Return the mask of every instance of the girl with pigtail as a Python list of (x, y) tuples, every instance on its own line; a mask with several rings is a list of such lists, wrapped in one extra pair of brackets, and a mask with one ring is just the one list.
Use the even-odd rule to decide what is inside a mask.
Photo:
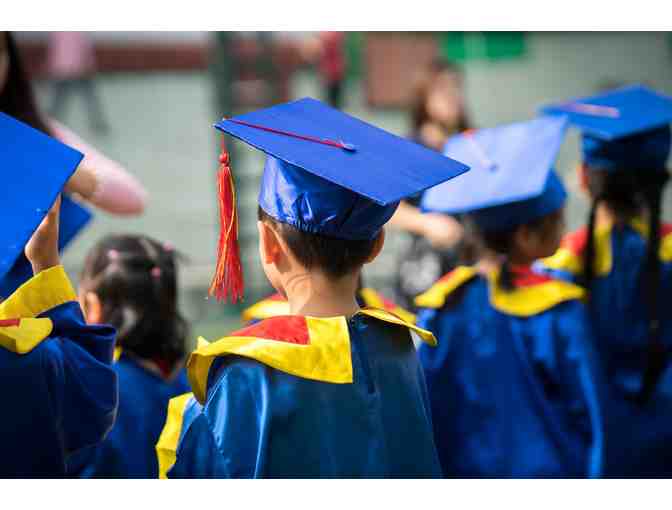
[(672, 294), (672, 226), (662, 223), (662, 197), (669, 178), (666, 165), (671, 143), (672, 99), (641, 86), (633, 86), (547, 108), (547, 113), (563, 113), (582, 130), (583, 161), (579, 169), (580, 184), (592, 201), (587, 226), (567, 235), (556, 255), (543, 261), (544, 268), (586, 287), (589, 314), (595, 334), (595, 348), (608, 383), (608, 397), (604, 405), (608, 449), (605, 458), (605, 475), (613, 477), (670, 477), (672, 472), (672, 368), (669, 363), (672, 346), (672, 322), (665, 308)]
[(72, 476), (116, 478), (157, 478), (158, 474), (155, 446), (165, 420), (168, 400), (190, 390), (184, 369), (188, 325), (177, 308), (177, 256), (173, 247), (142, 235), (113, 235), (101, 240), (87, 256), (80, 279), (79, 300), (88, 323), (112, 323), (118, 332), (115, 354), (115, 367), (119, 380), (119, 408), (115, 425), (104, 442), (75, 456), (69, 463), (69, 472)]

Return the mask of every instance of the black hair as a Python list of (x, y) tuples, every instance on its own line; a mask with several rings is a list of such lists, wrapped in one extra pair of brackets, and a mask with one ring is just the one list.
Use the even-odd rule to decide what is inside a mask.
[(550, 228), (558, 221), (561, 210), (558, 210), (518, 226), (504, 230), (492, 231), (485, 231), (479, 228), (472, 222), (470, 228), (474, 230), (476, 236), (480, 241), (481, 250), (485, 249), (503, 256), (503, 259), (500, 270), (500, 284), (503, 289), (507, 291), (513, 290), (514, 286), (513, 275), (511, 270), (510, 255), (513, 249), (514, 237), (516, 233), (520, 228), (525, 227), (534, 232), (538, 232), (542, 237), (546, 237), (549, 233)]
[(82, 287), (87, 291), (95, 292), (101, 301), (103, 320), (117, 328), (117, 345), (139, 358), (156, 361), (173, 367), (185, 357), (188, 325), (177, 308), (177, 255), (174, 249), (143, 235), (111, 235), (98, 242), (86, 257), (81, 277)]
[[(5, 32), (9, 65), (6, 82), (0, 93), (0, 111), (9, 115), (49, 135), (50, 130), (40, 114), (34, 95), (32, 85), (24, 68), (20, 54), (11, 32)], [(4, 34), (0, 32), (0, 38)]]
[(662, 201), (663, 191), (670, 174), (659, 169), (602, 170), (594, 168), (587, 168), (588, 187), (592, 197), (591, 209), (589, 214), (587, 242), (584, 255), (584, 269), (581, 282), (584, 287), (590, 289), (594, 276), (594, 262), (595, 254), (594, 233), (597, 209), (600, 203), (607, 205), (619, 221), (626, 221), (648, 210), (649, 223), (646, 259), (640, 275), (645, 302), (649, 313), (649, 358), (642, 389), (637, 398), (641, 403), (647, 400), (664, 368), (666, 361), (660, 337), (659, 311), (660, 261), (658, 254), (659, 250)]
[(370, 240), (346, 240), (304, 232), (288, 224), (277, 221), (259, 207), (258, 212), (258, 220), (274, 225), (282, 238), (287, 244), (292, 253), (302, 265), (308, 270), (316, 268), (322, 271), (331, 277), (337, 279), (352, 273), (362, 267), (374, 250), (376, 239)]

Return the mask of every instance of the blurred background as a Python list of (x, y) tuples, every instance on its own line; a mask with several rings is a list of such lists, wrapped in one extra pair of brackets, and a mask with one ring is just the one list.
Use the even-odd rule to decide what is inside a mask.
[[(91, 144), (120, 163), (141, 182), (149, 194), (145, 212), (136, 218), (115, 217), (96, 210), (94, 220), (66, 251), (63, 262), (73, 276), (78, 274), (88, 249), (103, 235), (114, 232), (145, 233), (175, 246), (186, 258), (180, 273), (182, 310), (192, 322), (194, 333), (213, 339), (238, 326), (240, 310), (271, 292), (257, 262), (256, 215), (258, 184), (264, 157), (240, 143), (230, 144), (239, 197), (243, 259), (246, 272), (247, 296), (242, 306), (224, 305), (206, 297), (214, 266), (219, 219), (214, 185), (220, 140), (212, 125), (219, 117), (309, 95), (338, 105), (347, 112), (402, 136), (412, 136), (411, 111), (417, 75), (439, 56), (451, 60), (462, 70), (464, 107), (472, 127), (487, 127), (532, 117), (541, 104), (637, 81), (672, 95), (672, 34), (662, 32), (648, 33), (378, 32), (319, 33), (311, 32), (86, 32), (81, 37), (89, 43), (95, 71), (85, 87), (70, 87), (50, 61), (53, 34), (45, 32), (15, 32), (18, 48), (37, 87), (39, 106)], [(391, 229), (383, 255), (365, 271), (366, 283), (395, 298), (395, 273), (411, 242), (407, 233)], [(578, 190), (574, 169), (579, 157), (577, 134), (571, 131), (558, 159), (558, 169), (572, 193), (568, 210), (568, 228), (575, 228), (586, 215), (587, 203)], [(665, 216), (670, 217), (669, 196)]]

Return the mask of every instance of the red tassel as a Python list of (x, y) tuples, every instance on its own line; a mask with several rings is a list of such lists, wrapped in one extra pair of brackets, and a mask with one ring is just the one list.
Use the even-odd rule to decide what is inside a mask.
[(220, 166), (217, 176), (220, 217), (220, 231), (216, 269), (209, 291), (209, 295), (214, 295), (219, 300), (226, 301), (229, 297), (232, 304), (243, 298), (244, 289), (244, 281), (238, 237), (238, 217), (236, 209), (236, 198), (234, 182), (229, 160), (229, 156), (222, 137), (222, 151), (219, 158)]

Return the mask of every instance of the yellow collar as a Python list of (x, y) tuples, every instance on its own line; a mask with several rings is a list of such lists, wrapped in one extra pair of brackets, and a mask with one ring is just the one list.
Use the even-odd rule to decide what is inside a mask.
[(440, 279), (429, 289), (415, 298), (415, 303), (417, 307), (425, 308), (438, 309), (443, 307), (449, 295), (476, 276), (478, 273), (474, 267), (464, 266), (459, 266)]
[(24, 318), (22, 319), (4, 319), (0, 320), (0, 347), (18, 354), (25, 354), (31, 351), (52, 333), (53, 327), (52, 321), (47, 318)]
[[(303, 378), (338, 384), (352, 383), (353, 379), (349, 332), (346, 317), (321, 318), (298, 316), (281, 316), (270, 318), (212, 343), (199, 338), (199, 347), (190, 355), (187, 365), (187, 372), (194, 394), (199, 402), (204, 403), (206, 395), (209, 370), (216, 358), (232, 354), (253, 359), (278, 370)], [(398, 317), (384, 310), (365, 308), (357, 313), (386, 322), (405, 327), (429, 344), (435, 345), (436, 341), (432, 333), (405, 322)]]

